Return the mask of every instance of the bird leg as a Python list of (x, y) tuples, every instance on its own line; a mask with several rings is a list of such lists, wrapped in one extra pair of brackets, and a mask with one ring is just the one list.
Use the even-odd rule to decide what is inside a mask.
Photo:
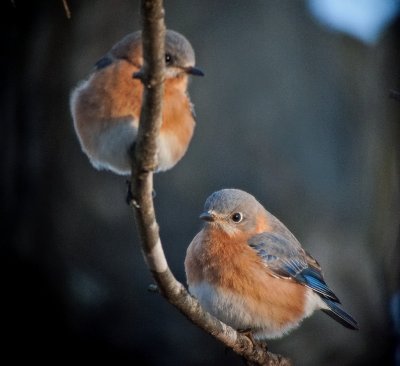
[(127, 189), (126, 199), (125, 197), (126, 202), (129, 206), (133, 206), (136, 208), (140, 208), (140, 206), (136, 200), (132, 192), (131, 186), (131, 182), (128, 178), (126, 181)]
[(250, 339), (253, 344), (253, 346), (256, 342), (256, 341), (253, 336), (252, 330), (249, 328), (245, 329), (238, 329), (237, 331), (241, 334), (245, 336)]

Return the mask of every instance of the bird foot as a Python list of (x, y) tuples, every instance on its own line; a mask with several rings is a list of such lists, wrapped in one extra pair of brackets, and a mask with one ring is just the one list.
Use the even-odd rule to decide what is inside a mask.
[(268, 352), (268, 348), (266, 343), (261, 341), (257, 341), (254, 337), (253, 333), (251, 329), (239, 329), (238, 332), (250, 339), (250, 340), (255, 347), (255, 345), (262, 346), (266, 352), (267, 350)]
[[(126, 199), (125, 197), (126, 202), (129, 206), (133, 206), (136, 208), (140, 208), (140, 206), (134, 196), (132, 192), (131, 186), (131, 182), (130, 180), (126, 180), (127, 190)], [(153, 188), (152, 193), (152, 198), (154, 199), (156, 196), (156, 192)]]
[(251, 329), (239, 329), (238, 332), (245, 336), (249, 338), (254, 345), (256, 342), (256, 340), (255, 340), (252, 332)]
[(126, 198), (125, 199), (127, 204), (136, 208), (140, 208), (140, 206), (134, 196), (132, 192), (131, 186), (131, 182), (130, 180), (126, 180), (127, 190)]

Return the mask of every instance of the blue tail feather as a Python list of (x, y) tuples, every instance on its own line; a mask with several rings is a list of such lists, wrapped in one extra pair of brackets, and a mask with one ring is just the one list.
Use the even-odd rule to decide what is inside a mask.
[(324, 312), (340, 323), (344, 326), (350, 329), (357, 330), (359, 329), (357, 321), (342, 308), (340, 304), (336, 302), (326, 298), (321, 297), (322, 300), (328, 305), (329, 309), (320, 309)]

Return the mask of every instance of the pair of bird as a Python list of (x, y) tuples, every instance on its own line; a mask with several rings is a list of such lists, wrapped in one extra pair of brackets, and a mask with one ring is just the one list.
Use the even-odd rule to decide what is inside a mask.
[[(185, 263), (185, 268), (190, 291), (207, 311), (235, 329), (251, 331), (255, 339), (278, 338), (297, 326), (301, 321), (312, 314), (316, 309), (320, 309), (349, 329), (358, 329), (357, 323), (342, 307), (339, 300), (325, 283), (319, 263), (304, 250), (290, 231), (275, 217), (266, 210), (252, 195), (238, 189), (224, 189), (213, 193), (206, 201), (204, 211), (199, 217), (206, 222), (203, 229), (197, 234), (188, 248)], [(143, 85), (137, 76), (143, 65), (141, 31), (126, 36), (112, 47), (110, 51), (96, 63), (93, 73), (72, 91), (70, 103), (74, 124), (82, 149), (96, 168), (109, 170), (118, 174), (129, 174), (131, 169), (130, 150), (136, 139), (142, 100)], [(173, 167), (184, 155), (192, 137), (195, 124), (193, 109), (187, 91), (189, 75), (204, 75), (195, 65), (195, 54), (189, 41), (181, 34), (168, 29), (165, 40), (165, 59), (166, 67), (162, 122), (157, 142), (158, 150), (158, 171), (164, 171)]]

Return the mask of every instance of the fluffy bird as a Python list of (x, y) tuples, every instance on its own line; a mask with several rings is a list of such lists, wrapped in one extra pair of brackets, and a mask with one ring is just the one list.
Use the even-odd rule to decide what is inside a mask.
[(299, 242), (283, 223), (271, 214), (251, 195), (241, 190), (233, 189), (224, 189), (213, 193), (206, 201), (204, 211), (199, 217), (206, 222), (204, 226), (189, 245), (185, 261), (185, 268), (189, 290), (199, 301), (206, 310), (222, 321), (238, 330), (249, 331), (255, 339), (268, 339), (280, 337), (297, 327), (303, 319), (310, 316), (315, 310), (320, 309), (347, 328), (358, 329), (357, 322), (343, 308), (338, 298), (327, 285), (323, 277), (320, 266), (316, 260), (302, 248)]
[[(143, 86), (140, 80), (140, 72), (143, 66), (142, 43), (141, 32), (137, 31), (126, 36), (112, 47), (110, 51), (96, 63), (93, 71), (87, 80), (81, 81), (71, 94), (70, 101), (70, 107), (75, 129), (83, 151), (88, 157), (93, 166), (98, 169), (106, 169), (118, 174), (130, 174), (131, 166), (130, 150), (135, 142), (137, 134), (142, 101)], [(203, 76), (202, 71), (195, 67), (195, 55), (192, 46), (184, 36), (172, 30), (167, 30), (165, 40), (165, 60), (166, 64), (165, 85), (163, 104), (162, 124), (157, 142), (158, 152), (158, 164), (157, 171), (164, 171), (173, 167), (184, 156), (192, 137), (195, 125), (193, 108), (187, 92), (189, 75)]]

